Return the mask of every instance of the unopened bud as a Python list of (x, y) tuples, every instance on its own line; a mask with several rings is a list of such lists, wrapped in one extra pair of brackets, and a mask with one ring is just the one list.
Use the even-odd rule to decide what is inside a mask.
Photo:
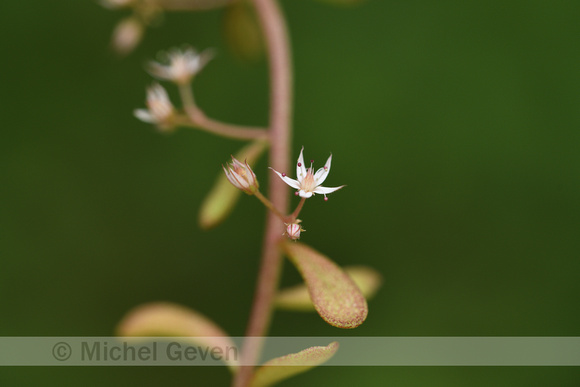
[(133, 17), (129, 17), (121, 21), (115, 28), (113, 33), (112, 42), (113, 48), (120, 54), (125, 55), (131, 52), (141, 41), (144, 31), (144, 26), (140, 21)]
[(259, 184), (254, 173), (251, 168), (247, 163), (242, 163), (236, 159), (232, 155), (232, 163), (227, 166), (227, 168), (222, 166), (226, 175), (227, 179), (237, 188), (241, 190), (250, 195), (252, 195), (259, 189)]
[(290, 239), (294, 240), (298, 240), (300, 237), (301, 231), (306, 231), (301, 228), (300, 224), (296, 223), (290, 223), (292, 224), (287, 224), (286, 233), (286, 234)]

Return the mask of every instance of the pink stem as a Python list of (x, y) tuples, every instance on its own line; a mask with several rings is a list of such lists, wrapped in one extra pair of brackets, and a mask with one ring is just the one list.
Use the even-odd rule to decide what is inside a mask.
[(292, 222), (296, 221), (296, 219), (301, 211), (306, 200), (305, 198), (301, 198), (301, 199), (297, 207), (294, 212), (290, 215), (290, 221)]
[[(280, 171), (288, 170), (290, 146), (290, 121), (292, 105), (292, 75), (289, 40), (284, 18), (276, 0), (252, 0), (259, 18), (268, 49), (270, 76), (270, 167)], [(282, 257), (278, 247), (278, 243), (283, 233), (283, 222), (273, 213), (268, 211), (263, 245), (261, 265), (258, 277), (258, 282), (246, 333), (246, 337), (258, 337), (265, 336), (269, 328), (274, 298), (278, 286), (281, 269)], [(272, 204), (286, 214), (289, 206), (289, 190), (282, 180), (272, 177), (269, 181), (269, 191)], [(248, 340), (244, 345), (242, 352), (242, 359), (247, 364), (255, 363), (258, 359), (263, 343), (259, 340)], [(253, 375), (254, 366), (243, 366), (234, 378), (233, 387), (246, 387), (250, 382)]]
[(189, 84), (179, 86), (179, 91), (187, 116), (180, 120), (179, 124), (200, 129), (225, 137), (237, 139), (267, 139), (269, 135), (268, 131), (263, 128), (236, 125), (225, 123), (209, 118), (205, 114), (196, 104), (193, 93)]

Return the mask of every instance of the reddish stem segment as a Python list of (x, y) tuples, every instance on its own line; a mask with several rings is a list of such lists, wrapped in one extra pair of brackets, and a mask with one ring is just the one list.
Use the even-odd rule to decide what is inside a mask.
[(179, 124), (186, 126), (190, 126), (210, 132), (225, 137), (237, 139), (267, 139), (270, 135), (264, 128), (243, 126), (225, 123), (209, 118), (205, 114), (196, 104), (190, 85), (179, 85), (179, 91), (187, 116), (180, 120)]
[[(256, 10), (267, 45), (270, 74), (270, 126), (269, 130), (271, 143), (270, 152), (270, 166), (277, 170), (288, 170), (290, 145), (290, 120), (292, 105), (292, 76), (289, 40), (285, 21), (276, 0), (252, 0)], [(277, 290), (281, 269), (282, 258), (278, 247), (278, 243), (283, 233), (283, 224), (276, 214), (268, 211), (261, 263), (254, 300), (246, 333), (246, 337), (261, 337), (267, 333), (270, 323), (274, 297)], [(287, 213), (289, 200), (289, 191), (282, 180), (273, 178), (269, 182), (269, 193), (273, 206), (283, 213)], [(249, 364), (255, 363), (259, 356), (263, 343), (257, 340), (248, 340), (244, 345), (242, 352), (243, 360)], [(247, 387), (253, 375), (253, 366), (243, 366), (234, 378), (233, 387)]]
[(301, 211), (306, 200), (306, 198), (301, 198), (301, 199), (298, 205), (295, 210), (290, 216), (291, 222), (297, 221), (296, 220), (300, 212)]

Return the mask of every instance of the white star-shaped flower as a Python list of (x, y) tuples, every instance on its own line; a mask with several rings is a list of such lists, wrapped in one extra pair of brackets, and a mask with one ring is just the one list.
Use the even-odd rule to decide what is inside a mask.
[(281, 173), (271, 168), (284, 182), (294, 189), (298, 190), (297, 194), (303, 198), (309, 198), (315, 194), (323, 194), (327, 201), (326, 195), (336, 191), (344, 187), (344, 185), (337, 187), (325, 187), (321, 186), (327, 177), (331, 166), (332, 154), (327, 160), (324, 166), (313, 173), (312, 161), (310, 168), (306, 169), (304, 162), (303, 153), (304, 147), (302, 147), (297, 163), (297, 180), (288, 177), (285, 173)]
[(213, 51), (209, 50), (199, 53), (194, 49), (190, 47), (182, 49), (173, 49), (163, 55), (165, 60), (168, 64), (151, 61), (148, 66), (148, 71), (154, 76), (158, 78), (171, 81), (181, 85), (188, 84), (193, 76), (200, 72), (213, 56)]

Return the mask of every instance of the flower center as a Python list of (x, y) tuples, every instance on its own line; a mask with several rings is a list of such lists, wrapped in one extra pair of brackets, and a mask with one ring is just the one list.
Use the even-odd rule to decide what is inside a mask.
[(306, 192), (312, 192), (316, 187), (316, 183), (313, 175), (311, 169), (308, 169), (307, 173), (303, 180), (302, 181), (301, 188)]

